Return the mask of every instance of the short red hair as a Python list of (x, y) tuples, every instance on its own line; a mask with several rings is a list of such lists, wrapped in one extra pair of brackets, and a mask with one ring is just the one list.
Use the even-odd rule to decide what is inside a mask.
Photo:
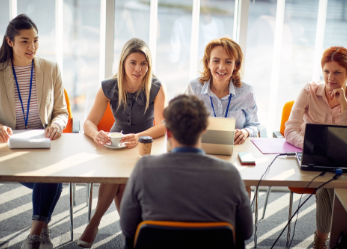
[(339, 47), (335, 46), (329, 48), (324, 51), (321, 61), (321, 66), (323, 69), (324, 64), (332, 61), (336, 62), (341, 66), (345, 68), (347, 72), (347, 49), (343, 47)]
[(233, 72), (231, 78), (233, 81), (234, 86), (239, 87), (241, 87), (241, 74), (240, 74), (242, 63), (243, 58), (243, 54), (241, 48), (236, 42), (231, 39), (227, 37), (225, 37), (221, 38), (215, 39), (208, 43), (205, 49), (203, 58), (202, 60), (204, 68), (203, 67), (203, 72), (201, 72), (201, 76), (199, 80), (202, 84), (203, 83), (211, 79), (212, 75), (210, 69), (208, 68), (208, 64), (210, 60), (210, 57), (212, 49), (217, 46), (222, 46), (225, 50), (229, 57), (235, 60), (235, 67)]

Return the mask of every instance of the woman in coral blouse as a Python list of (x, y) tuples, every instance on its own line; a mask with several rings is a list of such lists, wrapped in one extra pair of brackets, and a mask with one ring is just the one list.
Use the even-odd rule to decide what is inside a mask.
[[(322, 69), (324, 78), (324, 82), (312, 82), (305, 85), (294, 104), (288, 121), (286, 122), (285, 137), (287, 142), (292, 144), (302, 149), (306, 123), (334, 124), (347, 126), (347, 100), (346, 93), (347, 71), (347, 49), (343, 47), (331, 47), (324, 52), (321, 62)], [(332, 207), (334, 194), (334, 189), (319, 189), (316, 193), (316, 203), (317, 207), (316, 214), (317, 231), (316, 229), (313, 248), (327, 248), (327, 241), (331, 226)]]

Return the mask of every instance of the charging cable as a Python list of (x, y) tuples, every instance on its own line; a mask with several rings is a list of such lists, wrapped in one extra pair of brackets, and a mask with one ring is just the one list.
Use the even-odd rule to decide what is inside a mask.
[(258, 191), (258, 190), (260, 183), (265, 175), (267, 174), (270, 168), (270, 167), (276, 159), (280, 156), (294, 156), (297, 154), (294, 152), (288, 152), (290, 153), (285, 153), (277, 154), (273, 160), (271, 162), (266, 169), (264, 173), (261, 177), (257, 185), (253, 199), (251, 203), (251, 205), (252, 207), (255, 200), (256, 194)]
[[(318, 175), (314, 177), (304, 189), (300, 197), (298, 207), (300, 206), (302, 197), (306, 190), (315, 179), (321, 176), (324, 176), (326, 172), (327, 171), (324, 171), (322, 172)], [(293, 227), (293, 234), (290, 242), (288, 248), (289, 249), (292, 243), (293, 239), (295, 235), (295, 228), (298, 220), (299, 210), (298, 211), (296, 216), (296, 220)]]
[(280, 234), (275, 241), (271, 247), (271, 249), (273, 248), (279, 239), (282, 235), (285, 230), (290, 223), (293, 218), (298, 212), (303, 205), (315, 194), (317, 190), (321, 188), (327, 184), (337, 179), (342, 175), (342, 170), (340, 169), (336, 169), (335, 171), (335, 175), (329, 180), (326, 182), (322, 184), (311, 194), (310, 195), (297, 209), (291, 217), (284, 228), (283, 229)]

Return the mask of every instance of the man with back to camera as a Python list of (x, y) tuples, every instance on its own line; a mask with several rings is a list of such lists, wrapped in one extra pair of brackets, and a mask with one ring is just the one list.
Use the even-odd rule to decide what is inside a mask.
[(171, 144), (172, 152), (157, 156), (144, 156), (137, 163), (127, 183), (121, 205), (121, 214), (120, 224), (127, 241), (131, 241), (135, 236), (136, 230), (139, 223), (145, 220), (178, 221), (185, 222), (228, 222), (234, 226), (236, 234), (236, 248), (244, 248), (244, 240), (250, 239), (253, 229), (252, 214), (247, 192), (238, 171), (232, 164), (213, 157), (207, 156), (201, 148), (201, 136), (207, 127), (209, 114), (205, 108), (204, 103), (195, 96), (180, 95), (170, 101), (169, 105), (164, 111), (164, 115), (168, 138)]

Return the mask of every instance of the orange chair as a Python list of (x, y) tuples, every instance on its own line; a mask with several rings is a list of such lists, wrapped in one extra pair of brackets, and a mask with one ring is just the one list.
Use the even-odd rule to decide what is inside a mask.
[[(79, 133), (80, 129), (80, 122), (77, 120), (73, 121), (72, 113), (71, 111), (71, 107), (69, 99), (69, 97), (66, 90), (64, 88), (64, 95), (67, 106), (68, 112), (68, 122), (65, 129), (64, 128), (63, 133)], [(71, 241), (73, 241), (73, 205), (75, 205), (75, 200), (76, 184), (70, 182), (70, 227)]]
[(235, 229), (230, 223), (224, 222), (207, 222), (203, 223), (195, 222), (183, 222), (161, 221), (144, 221), (139, 224), (137, 230), (133, 245), (131, 240), (127, 240), (126, 248), (134, 248), (138, 249), (147, 248), (155, 249), (160, 248), (204, 248), (217, 248), (221, 249), (226, 248), (230, 249), (235, 248)]
[[(280, 132), (284, 138), (285, 124), (289, 118), (294, 102), (295, 101), (288, 101), (284, 106), (282, 111), (282, 115), (280, 128)], [(291, 218), (292, 214), (293, 194), (293, 193), (302, 194), (310, 194), (314, 193), (316, 189), (314, 188), (307, 188), (305, 191), (305, 188), (288, 187), (290, 191), (289, 215), (288, 220)], [(263, 212), (262, 219), (264, 219), (269, 195), (271, 191), (271, 187), (268, 187), (267, 193), (266, 195), (264, 207)], [(290, 239), (290, 224), (288, 225), (287, 240), (287, 247)], [(274, 132), (274, 137), (276, 138), (275, 134)]]

